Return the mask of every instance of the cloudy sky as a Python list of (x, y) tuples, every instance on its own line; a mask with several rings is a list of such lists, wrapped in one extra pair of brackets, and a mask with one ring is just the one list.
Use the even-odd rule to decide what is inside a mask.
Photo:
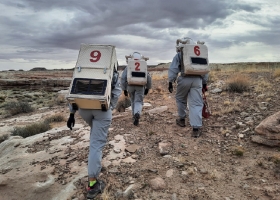
[(48, 69), (74, 68), (81, 43), (100, 44), (108, 44), (115, 45), (119, 64), (125, 65), (125, 56), (134, 51), (138, 51), (150, 58), (147, 64), (170, 63), (175, 53), (175, 43), (177, 39), (187, 36), (195, 41), (204, 40), (209, 50), (209, 62), (214, 63), (247, 62), (271, 62), (280, 61), (280, 0), (274, 0), (138, 0), (18, 0), (14, 1), (8, 0), (1, 0), (0, 5), (0, 70), (17, 69), (27, 70), (37, 67), (44, 67)]

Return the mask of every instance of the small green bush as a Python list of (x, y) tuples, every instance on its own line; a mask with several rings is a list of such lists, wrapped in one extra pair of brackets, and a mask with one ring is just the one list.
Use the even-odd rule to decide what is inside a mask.
[(25, 126), (26, 127), (15, 127), (11, 134), (14, 136), (21, 136), (24, 138), (38, 134), (45, 132), (51, 129), (50, 123), (57, 122), (61, 122), (65, 120), (63, 115), (57, 114), (56, 114), (45, 119), (44, 121)]
[(13, 102), (9, 102), (5, 104), (4, 108), (9, 114), (14, 115), (22, 113), (27, 113), (32, 112), (34, 111), (34, 107), (33, 109), (27, 102), (19, 102), (11, 101)]
[(237, 148), (233, 149), (233, 154), (237, 156), (242, 157), (244, 154), (244, 149), (241, 147), (235, 147)]
[(45, 122), (40, 122), (25, 126), (26, 127), (15, 127), (13, 131), (12, 130), (12, 135), (15, 136), (22, 136), (24, 138), (38, 134), (48, 131), (51, 128), (49, 123), (44, 121)]

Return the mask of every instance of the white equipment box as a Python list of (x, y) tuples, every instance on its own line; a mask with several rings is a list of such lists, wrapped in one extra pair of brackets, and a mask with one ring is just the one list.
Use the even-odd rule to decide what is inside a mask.
[[(210, 68), (208, 58), (208, 49), (206, 45), (202, 44), (184, 44), (184, 43), (180, 45), (180, 49), (182, 57), (181, 64), (181, 73), (183, 76), (186, 75), (204, 75), (210, 72)], [(177, 42), (177, 44), (181, 41)]]
[(147, 65), (146, 61), (140, 61), (132, 60), (128, 62), (127, 75), (127, 81), (129, 85), (146, 85), (147, 83)]
[(74, 71), (72, 81), (69, 88), (69, 93), (66, 99), (74, 106), (84, 109), (99, 109), (105, 111), (109, 109), (111, 94), (111, 83), (114, 70), (117, 71), (117, 60), (116, 55), (115, 46), (111, 45), (103, 45), (85, 44), (81, 44), (80, 50)]

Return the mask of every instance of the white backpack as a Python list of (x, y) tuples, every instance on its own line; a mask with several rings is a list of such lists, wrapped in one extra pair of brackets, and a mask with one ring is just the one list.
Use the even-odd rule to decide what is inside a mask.
[(117, 62), (115, 46), (108, 45), (81, 44), (80, 50), (74, 71), (72, 80), (67, 98), (74, 108), (91, 109), (100, 109), (104, 111), (108, 110), (110, 106), (111, 92), (112, 88), (116, 82), (118, 78), (116, 75), (118, 75), (117, 70)]
[(210, 69), (208, 57), (208, 49), (206, 45), (205, 46), (203, 42), (198, 41), (197, 44), (190, 44), (189, 40), (184, 40), (178, 39), (177, 42), (177, 49), (180, 49), (181, 53), (181, 74), (182, 76), (189, 75), (204, 75), (210, 72)]
[[(125, 56), (127, 61), (127, 81), (128, 85), (138, 85), (143, 86), (147, 84), (147, 76), (148, 74), (147, 69), (147, 65), (146, 61), (150, 58), (145, 57), (141, 55), (141, 58), (136, 60), (137, 59), (134, 59), (133, 55), (129, 55), (131, 56)], [(134, 52), (137, 53), (139, 52)]]

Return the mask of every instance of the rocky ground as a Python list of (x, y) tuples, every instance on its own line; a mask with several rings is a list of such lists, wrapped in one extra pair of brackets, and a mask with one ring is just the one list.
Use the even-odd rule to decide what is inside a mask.
[[(139, 126), (133, 126), (131, 112), (128, 107), (125, 112), (114, 111), (113, 121), (108, 134), (108, 143), (104, 149), (102, 173), (100, 179), (104, 180), (107, 184), (105, 192), (96, 198), (105, 200), (114, 199), (156, 200), (160, 199), (183, 200), (200, 200), (204, 199), (219, 200), (264, 200), (279, 199), (280, 187), (280, 157), (279, 146), (271, 147), (253, 142), (251, 138), (256, 135), (255, 128), (266, 118), (280, 111), (279, 97), (280, 93), (280, 78), (275, 76), (275, 71), (270, 69), (257, 69), (239, 70), (227, 68), (211, 72), (210, 82), (208, 87), (207, 98), (212, 114), (211, 118), (203, 119), (203, 135), (197, 139), (191, 137), (191, 129), (189, 125), (183, 128), (175, 124), (177, 113), (175, 98), (176, 86), (174, 91), (171, 95), (167, 89), (166, 71), (152, 72), (153, 78), (153, 89), (145, 98), (145, 104)], [(28, 124), (53, 114), (62, 114), (65, 118), (64, 122), (54, 123), (51, 131), (24, 139), (11, 137), (0, 144), (0, 192), (2, 200), (19, 199), (71, 199), (80, 200), (85, 199), (85, 186), (87, 182), (87, 162), (89, 129), (77, 114), (75, 129), (71, 131), (65, 126), (68, 115), (68, 111), (64, 101), (50, 107), (44, 100), (44, 91), (29, 91), (30, 95), (34, 93), (43, 100), (36, 104), (36, 97), (32, 105), (38, 107), (33, 113), (14, 116), (6, 116), (2, 110), (0, 125), (2, 133), (8, 132), (15, 126)], [(245, 75), (249, 80), (249, 90), (242, 93), (233, 93), (226, 90), (227, 82), (234, 74)], [(2, 103), (11, 98), (12, 90), (0, 92), (5, 97)], [(26, 89), (24, 94), (17, 90), (19, 98), (26, 96)], [(50, 95), (56, 98), (55, 93)]]

